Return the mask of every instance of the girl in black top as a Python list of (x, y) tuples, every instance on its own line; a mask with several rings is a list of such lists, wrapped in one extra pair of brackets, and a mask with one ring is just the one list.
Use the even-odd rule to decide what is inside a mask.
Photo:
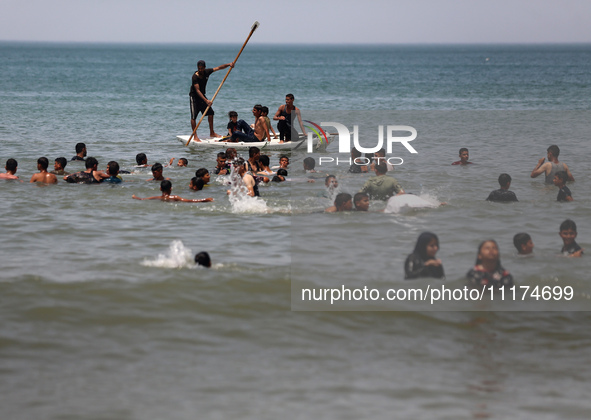
[(440, 259), (436, 259), (435, 256), (439, 248), (438, 236), (430, 232), (423, 232), (418, 238), (413, 253), (408, 256), (405, 262), (405, 279), (415, 279), (421, 277), (445, 278), (443, 267)]

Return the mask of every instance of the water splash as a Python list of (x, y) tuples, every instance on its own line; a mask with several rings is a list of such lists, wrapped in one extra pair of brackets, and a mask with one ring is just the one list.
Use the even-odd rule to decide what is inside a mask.
[(172, 268), (192, 267), (195, 265), (193, 252), (188, 248), (179, 240), (173, 240), (166, 254), (160, 254), (153, 260), (146, 259), (140, 263), (143, 265), (149, 267)]
[(230, 178), (231, 182), (230, 189), (229, 200), (232, 207), (232, 213), (267, 213), (269, 210), (265, 201), (259, 197), (253, 197), (248, 194), (248, 190), (241, 177), (236, 167), (233, 164)]

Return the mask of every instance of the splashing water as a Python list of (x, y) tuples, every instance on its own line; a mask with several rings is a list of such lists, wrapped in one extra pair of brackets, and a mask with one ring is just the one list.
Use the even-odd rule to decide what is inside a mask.
[(231, 182), (230, 189), (229, 200), (232, 207), (232, 213), (265, 213), (269, 210), (265, 201), (259, 197), (252, 197), (248, 195), (248, 190), (241, 177), (235, 165), (232, 169), (230, 177)]
[(188, 248), (179, 240), (176, 240), (171, 243), (167, 254), (160, 254), (153, 260), (144, 259), (141, 264), (149, 267), (172, 268), (177, 268), (190, 267), (194, 266), (194, 257), (192, 251)]

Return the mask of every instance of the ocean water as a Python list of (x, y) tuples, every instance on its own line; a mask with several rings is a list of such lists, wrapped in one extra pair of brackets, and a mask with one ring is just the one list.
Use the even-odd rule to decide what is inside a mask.
[[(301, 167), (306, 150), (291, 152), (290, 183), (261, 186), (261, 199), (231, 202), (224, 179), (215, 177), (202, 192), (190, 192), (187, 184), (198, 167), (214, 168), (215, 152), (186, 149), (174, 136), (189, 133), (188, 93), (190, 77), (199, 58), (212, 67), (233, 60), (239, 45), (106, 45), (1, 43), (0, 48), (0, 159), (17, 158), (22, 182), (1, 181), (0, 259), (0, 417), (8, 419), (299, 418), (353, 419), (432, 418), (590, 418), (588, 359), (591, 355), (589, 260), (560, 257), (559, 223), (570, 217), (578, 223), (578, 243), (588, 250), (591, 243), (589, 178), (591, 86), (591, 46), (536, 46), (247, 46), (215, 102), (217, 132), (224, 131), (230, 109), (249, 121), (252, 104), (262, 103), (274, 112), (290, 91), (307, 119), (319, 123), (329, 117), (350, 127), (358, 123), (361, 141), (375, 145), (377, 124), (409, 125), (417, 128), (416, 155), (395, 144), (392, 154), (405, 160), (393, 173), (407, 191), (448, 204), (440, 208), (397, 215), (380, 213), (384, 203), (372, 201), (369, 214), (322, 214), (331, 201), (324, 197), (323, 173), (336, 174), (342, 191), (357, 192), (370, 175), (348, 174), (348, 165), (320, 164), (313, 184)], [(573, 301), (478, 305), (467, 308), (375, 305), (363, 311), (299, 311), (291, 293), (294, 286), (404, 288), (402, 263), (422, 230), (438, 233), (447, 286), (460, 286), (482, 240), (493, 237), (499, 244), (503, 265), (514, 275), (517, 286), (572, 286)], [(131, 172), (120, 185), (29, 185), (38, 156), (70, 158), (81, 140), (103, 168), (112, 159)], [(575, 202), (555, 203), (556, 189), (528, 176), (549, 145), (557, 143), (577, 182), (570, 184)], [(131, 199), (160, 194), (149, 170), (134, 168), (136, 153), (147, 153), (149, 164), (186, 156), (189, 168), (165, 167), (176, 194), (186, 197), (214, 197), (213, 203), (167, 203)], [(509, 172), (519, 203), (505, 205), (484, 202), (501, 172)], [(534, 258), (517, 258), (511, 239), (519, 230), (530, 232), (535, 245)], [(215, 266), (208, 271), (191, 263), (195, 252), (208, 250)], [(463, 146), (470, 148), (471, 167), (450, 166)], [(337, 141), (311, 157), (339, 157)], [(207, 93), (211, 98), (224, 74), (224, 70), (211, 76)], [(70, 161), (66, 170), (82, 170), (82, 165)], [(272, 164), (277, 164), (279, 152), (270, 151)]]

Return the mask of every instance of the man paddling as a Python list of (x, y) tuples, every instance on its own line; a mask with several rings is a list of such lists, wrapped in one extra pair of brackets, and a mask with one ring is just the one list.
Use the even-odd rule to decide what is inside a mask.
[[(193, 74), (190, 92), (191, 124), (192, 130), (195, 131), (196, 123), (196, 118), (199, 112), (203, 114), (208, 106), (210, 107), (207, 113), (210, 130), (210, 137), (220, 137), (214, 130), (213, 122), (214, 112), (211, 107), (212, 103), (205, 95), (208, 78), (213, 72), (230, 67), (234, 67), (235, 62), (224, 64), (214, 68), (206, 68), (206, 62), (200, 59), (197, 64), (198, 71)], [(195, 132), (195, 139), (198, 140), (197, 134)]]

